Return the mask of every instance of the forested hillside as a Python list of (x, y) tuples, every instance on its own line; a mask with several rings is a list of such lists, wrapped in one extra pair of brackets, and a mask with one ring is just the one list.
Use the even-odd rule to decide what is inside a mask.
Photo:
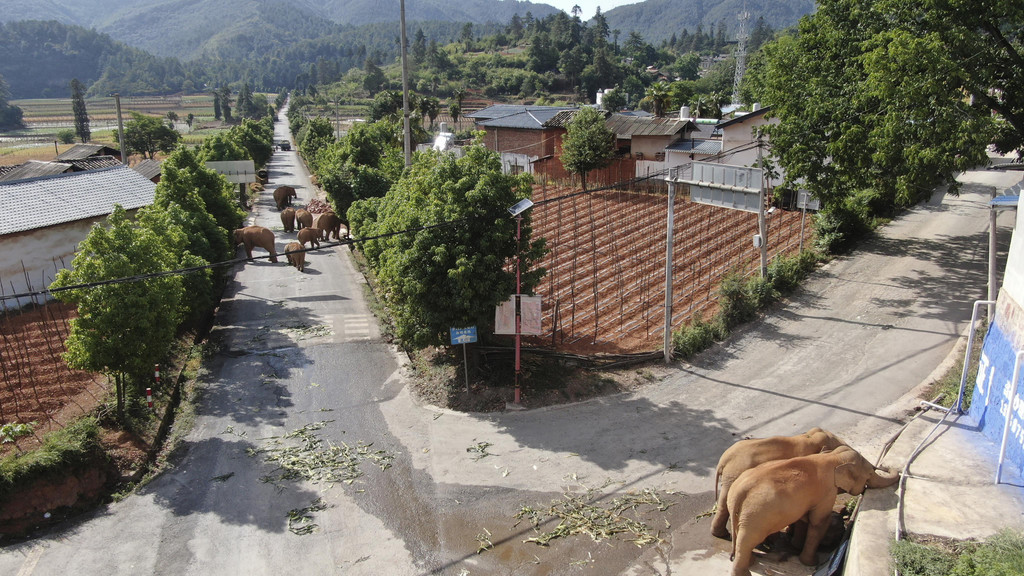
[[(644, 2), (618, 7), (604, 13), (610, 29), (619, 30), (624, 37), (631, 31), (637, 31), (648, 42), (655, 43), (670, 39), (674, 35), (681, 35), (684, 30), (692, 34), (700, 28), (703, 33), (716, 34), (721, 23), (727, 36), (734, 41), (738, 28), (738, 15), (745, 10), (751, 15), (747, 28), (748, 33), (760, 16), (770, 28), (781, 29), (794, 25), (802, 15), (814, 12), (815, 0), (647, 0)], [(584, 14), (584, 19), (592, 16)]]

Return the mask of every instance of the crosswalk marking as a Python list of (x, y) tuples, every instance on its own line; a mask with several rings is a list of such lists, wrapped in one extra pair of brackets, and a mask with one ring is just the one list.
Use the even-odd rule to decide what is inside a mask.
[(370, 339), (370, 319), (365, 315), (357, 314), (359, 315), (341, 315), (341, 329), (339, 333), (343, 334), (346, 340), (357, 339)]

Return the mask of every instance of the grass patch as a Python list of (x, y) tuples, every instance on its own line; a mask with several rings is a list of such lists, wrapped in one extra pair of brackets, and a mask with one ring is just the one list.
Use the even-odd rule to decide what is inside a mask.
[(0, 460), (0, 498), (4, 498), (21, 487), (25, 487), (45, 477), (64, 477), (72, 470), (98, 461), (103, 462), (107, 458), (99, 441), (99, 425), (96, 417), (86, 416), (59, 430), (54, 431), (44, 436), (42, 446), (32, 452), (11, 454)]
[(758, 311), (765, 308), (796, 289), (821, 260), (820, 256), (812, 251), (805, 251), (796, 256), (777, 255), (769, 264), (767, 277), (748, 278), (743, 271), (735, 270), (723, 277), (718, 289), (719, 309), (711, 320), (706, 321), (700, 313), (695, 314), (692, 320), (672, 334), (674, 354), (686, 360), (711, 346), (714, 342), (723, 340), (728, 337), (732, 329), (753, 319)]
[[(953, 406), (958, 396), (963, 370), (963, 358), (961, 355), (954, 365), (923, 394), (930, 400), (942, 394), (937, 403), (947, 408)], [(988, 322), (981, 322), (976, 328), (974, 336), (973, 346), (970, 356), (970, 368), (967, 375), (962, 409), (966, 412), (970, 407), (973, 396), (981, 354), (984, 343), (984, 337), (988, 328)]]
[(1016, 576), (1024, 574), (1024, 533), (1006, 528), (982, 542), (937, 540), (917, 542), (908, 540), (893, 542), (889, 548), (895, 568), (905, 576)]

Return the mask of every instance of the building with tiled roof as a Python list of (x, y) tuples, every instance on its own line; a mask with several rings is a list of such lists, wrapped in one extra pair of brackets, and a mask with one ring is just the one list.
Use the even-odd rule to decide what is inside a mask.
[(162, 171), (162, 162), (152, 159), (145, 159), (132, 166), (135, 171), (139, 173), (144, 177), (156, 183), (159, 183)]
[(575, 108), (565, 107), (514, 105), (509, 104), (496, 104), (466, 116), (474, 120), (476, 129), (485, 131), (483, 142), (488, 149), (498, 152), (502, 158), (503, 168), (506, 172), (534, 172), (533, 164), (541, 159), (553, 157), (566, 130), (564, 126), (549, 126), (547, 123), (564, 111), (571, 111)]
[[(0, 279), (8, 290), (13, 285), (14, 293), (45, 289), (54, 278), (56, 270), (70, 266), (78, 245), (88, 234), (93, 225), (105, 219), (117, 204), (131, 212), (153, 203), (156, 185), (127, 166), (117, 166), (108, 168), (0, 182), (0, 237), (5, 249), (0, 252)], [(11, 300), (5, 301), (8, 306), (27, 304), (31, 300), (25, 299), (15, 304)]]

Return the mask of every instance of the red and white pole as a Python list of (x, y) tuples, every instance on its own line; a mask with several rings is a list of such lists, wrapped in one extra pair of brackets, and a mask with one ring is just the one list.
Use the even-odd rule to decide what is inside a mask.
[(147, 388), (146, 390), (147, 402), (148, 407), (152, 409), (153, 407), (152, 392), (152, 388)]
[(159, 388), (161, 379), (160, 374), (160, 365), (156, 363), (155, 368), (155, 386)]

